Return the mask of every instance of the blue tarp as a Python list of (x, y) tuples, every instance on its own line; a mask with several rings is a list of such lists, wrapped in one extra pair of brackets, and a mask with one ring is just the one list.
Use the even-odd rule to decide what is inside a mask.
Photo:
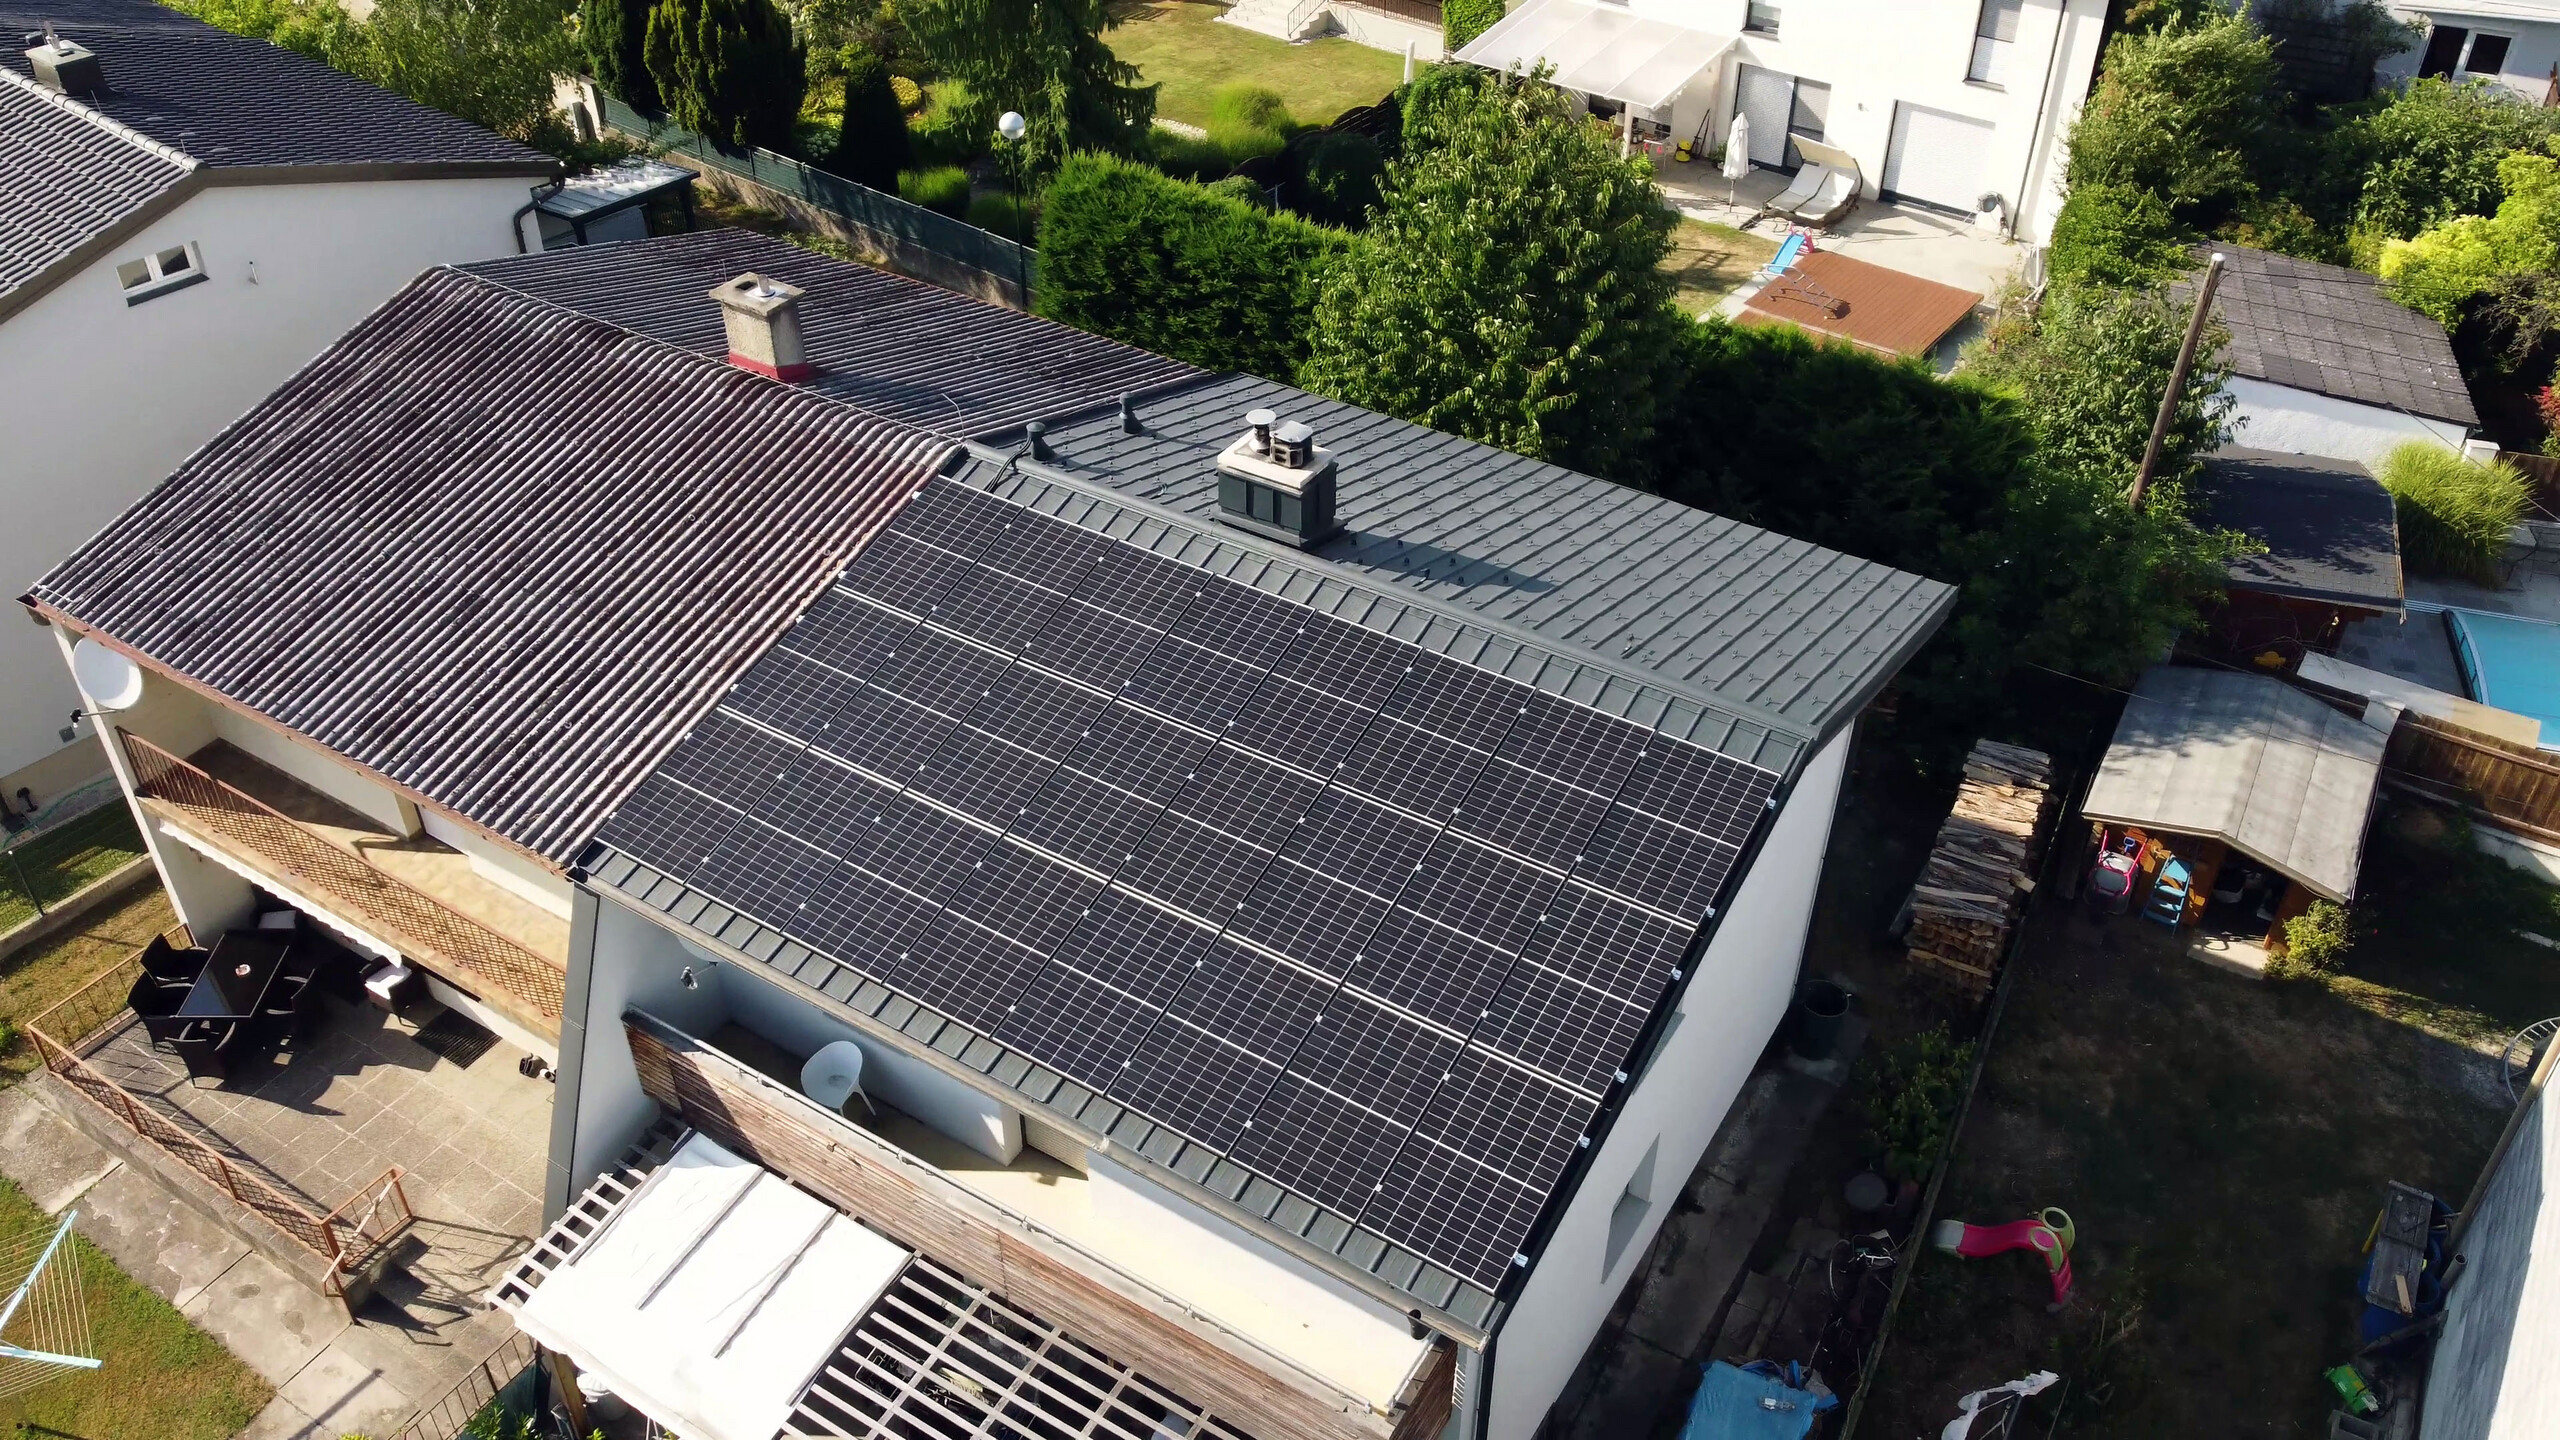
[(2475, 610), (2449, 609), (2447, 613), (2457, 656), (2474, 700), (2542, 721), (2542, 745), (2560, 749), (2560, 624)]
[(1779, 1379), (1745, 1371), (1723, 1361), (1708, 1365), (1680, 1440), (1802, 1440), (1811, 1430), (1817, 1410), (1837, 1402), (1835, 1397), (1794, 1388)]

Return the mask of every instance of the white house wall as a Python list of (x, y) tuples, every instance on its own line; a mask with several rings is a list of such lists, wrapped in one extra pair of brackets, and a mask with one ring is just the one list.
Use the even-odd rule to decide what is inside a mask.
[[(508, 217), (529, 199), (531, 180), (517, 177), (208, 188), (0, 324), (0, 394), (17, 402), (16, 435), (0, 454), (0, 585), (15, 596), (423, 268), (515, 253)], [(20, 624), (0, 627), (0, 775), (35, 761), (58, 746), (57, 732), (75, 703), (73, 689), (44, 631)], [(199, 245), (208, 281), (127, 307), (115, 271), (121, 261), (189, 242)]]
[[(1634, 1088), (1502, 1326), (1494, 1345), (1488, 1440), (1529, 1440), (1573, 1372), (1783, 1018), (1792, 997), (1850, 743), (1845, 731), (1810, 761), (1791, 793), (1688, 985), (1676, 1027)], [(1650, 1150), (1654, 1157), (1648, 1209), (1609, 1265), (1611, 1213)]]
[[(2424, 22), (2431, 18), (2480, 34), (2504, 35), (2512, 40), (2508, 53), (2495, 76), (2456, 75), (2456, 79), (2491, 78), (2527, 102), (2539, 106), (2551, 91), (2553, 66), (2560, 63), (2560, 23), (2465, 14), (2460, 7), (2393, 6), (2402, 16)], [(2424, 56), (2427, 41), (2422, 39), (2409, 49), (2376, 63), (2376, 80), (2387, 83), (2402, 81), (2416, 74)]]
[(1672, 133), (1688, 138), (1711, 113), (1710, 144), (1721, 143), (1731, 125), (1738, 65), (1747, 64), (1831, 86), (1825, 139), (1858, 158), (1868, 197), (1876, 196), (1885, 168), (1898, 102), (1991, 123), (1993, 131), (1981, 159), (1980, 192), (1997, 193), (2017, 209), (2017, 234), (2040, 242), (2048, 238), (2060, 197), (2062, 141), (2086, 96), (2098, 57), (2105, 0), (2026, 0), (2007, 63), (2005, 87), (1967, 81), (1981, 0), (1781, 0), (1777, 35), (1744, 32), (1745, 0), (1627, 0), (1632, 12), (1739, 39), (1722, 66), (1693, 82), (1673, 106)]
[(2447, 1323), (2436, 1345), (2426, 1387), (2420, 1431), (2428, 1440), (2545, 1440), (2560, 1433), (2560, 1132), (2549, 1087), (2532, 1100), (2495, 1172), (2482, 1190), (2460, 1247), (2468, 1262), (2447, 1295)]
[(355, 811), (389, 834), (408, 833), (402, 817), (402, 801), (394, 792), (329, 755), (256, 718), (225, 705), (206, 704), (217, 737), (303, 785)]
[[(610, 898), (594, 900), (596, 913), (585, 1011), (571, 1020), (583, 1027), (583, 1043), (577, 1049), (575, 1129), (566, 1159), (568, 1195), (579, 1193), (657, 1118), (658, 1107), (642, 1090), (622, 1018), (626, 1010), (637, 1007), (690, 1034), (708, 1037), (730, 1018), (724, 986), (753, 982), (728, 979), (729, 966), (708, 967), (664, 927)], [(694, 969), (697, 988), (685, 989), (681, 976), (687, 967)], [(555, 1129), (553, 1164), (561, 1163)]]
[(2467, 432), (2466, 427), (2236, 375), (2226, 386), (2237, 402), (2233, 443), (2261, 450), (2314, 455), (2375, 465), (2395, 446), (2412, 439), (2429, 440), (2460, 452)]
[(432, 808), (417, 806), (422, 829), (431, 838), (465, 855), (477, 876), (565, 920), (572, 916), (571, 888), (565, 879), (546, 870), (524, 854), (511, 849), (472, 826), (448, 818)]

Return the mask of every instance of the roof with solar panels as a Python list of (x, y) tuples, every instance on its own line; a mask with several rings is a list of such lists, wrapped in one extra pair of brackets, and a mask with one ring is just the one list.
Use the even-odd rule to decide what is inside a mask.
[[(1945, 617), (1947, 586), (1249, 376), (1217, 375), (742, 232), (722, 231), (485, 263), (424, 276), (37, 586), (31, 599), (258, 711), (851, 1015), (1366, 1286), (1474, 1332), (1528, 1256), (1658, 1017), (1677, 996), (1798, 767), (1851, 721)], [(792, 290), (814, 375), (786, 384), (731, 367), (708, 289), (750, 272)], [(436, 392), (451, 429), (368, 427)], [(535, 619), (513, 654), (478, 643), (491, 619)], [(336, 456), (276, 445), (325, 418)], [(336, 478), (330, 505), (290, 504), (321, 468)], [(350, 668), (348, 649), (435, 659)]]

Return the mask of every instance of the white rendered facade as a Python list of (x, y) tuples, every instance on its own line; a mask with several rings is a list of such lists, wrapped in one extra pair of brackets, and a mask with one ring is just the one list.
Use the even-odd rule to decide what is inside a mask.
[(2225, 387), (2238, 403), (2232, 415), (2234, 443), (2258, 449), (2313, 455), (2358, 462), (2373, 468), (2396, 446), (2410, 440), (2425, 440), (2462, 453), (2469, 430), (2458, 423), (2425, 417), (2247, 377), (2232, 376)]
[(2560, 75), (2560, 5), (2536, 0), (2473, 0), (2469, 3), (2433, 4), (2395, 3), (2391, 8), (2404, 18), (2427, 26), (2429, 34), (2409, 49), (2376, 63), (2376, 80), (2392, 83), (2424, 73), (2445, 72), (2445, 78), (2457, 81), (2487, 79), (2502, 85), (2528, 103), (2543, 106), (2554, 96), (2555, 75)]

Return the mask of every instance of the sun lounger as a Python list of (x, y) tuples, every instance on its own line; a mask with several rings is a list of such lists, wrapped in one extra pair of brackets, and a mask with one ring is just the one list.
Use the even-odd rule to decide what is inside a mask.
[(1825, 166), (1809, 163), (1802, 166), (1792, 181), (1783, 191), (1761, 208), (1760, 215), (1791, 214), (1796, 208), (1812, 198), (1831, 172)]
[(1818, 226), (1831, 224), (1847, 213), (1859, 199), (1859, 176), (1853, 171), (1834, 169), (1826, 172), (1824, 179), (1811, 197), (1798, 203), (1789, 213), (1801, 223)]
[(1758, 272), (1759, 278), (1770, 278), (1785, 274), (1810, 246), (1807, 238), (1801, 231), (1791, 231), (1774, 256)]

